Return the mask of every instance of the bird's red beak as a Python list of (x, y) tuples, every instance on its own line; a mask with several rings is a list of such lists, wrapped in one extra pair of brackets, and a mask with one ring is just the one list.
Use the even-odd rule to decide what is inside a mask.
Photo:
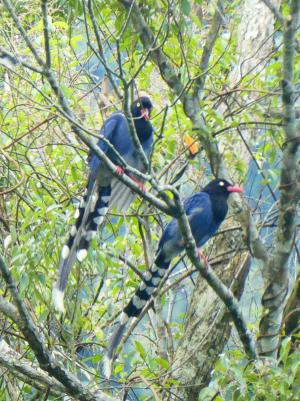
[(141, 109), (141, 114), (143, 118), (147, 121), (150, 119), (150, 113), (149, 109), (145, 108), (143, 109)]
[(232, 192), (243, 193), (243, 188), (238, 186), (228, 186), (227, 188), (228, 192)]

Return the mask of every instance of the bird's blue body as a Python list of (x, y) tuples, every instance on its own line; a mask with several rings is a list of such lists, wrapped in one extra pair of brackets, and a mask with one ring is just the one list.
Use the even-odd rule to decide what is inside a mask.
[[(172, 219), (168, 224), (165, 229), (160, 240), (155, 260), (151, 268), (146, 274), (143, 281), (139, 286), (132, 298), (121, 314), (120, 324), (115, 332), (109, 345), (104, 364), (105, 374), (108, 378), (110, 375), (110, 370), (114, 352), (120, 342), (127, 323), (130, 318), (139, 316), (143, 308), (165, 275), (170, 264), (173, 258), (180, 254), (184, 249), (184, 242), (176, 219)], [(202, 191), (193, 195), (185, 200), (184, 207), (194, 239), (198, 248), (202, 246), (214, 235), (225, 218), (228, 210), (227, 200), (230, 192), (242, 192), (241, 188), (233, 186), (225, 180), (214, 180), (207, 185)]]
[[(212, 237), (215, 234), (227, 212), (227, 202), (223, 207), (224, 216), (215, 216), (213, 212), (212, 202), (209, 195), (204, 192), (199, 192), (186, 199), (184, 206), (189, 222), (193, 236), (195, 240), (197, 247), (200, 247), (206, 243), (208, 239)], [(176, 218), (172, 220), (166, 227), (161, 238), (159, 245), (159, 250), (163, 250), (169, 257), (173, 258), (184, 250), (184, 246)]]
[[(100, 132), (103, 137), (109, 141), (113, 148), (111, 148), (107, 142), (100, 138), (98, 142), (99, 147), (108, 157), (111, 161), (118, 165), (121, 163), (115, 151), (116, 150), (128, 164), (140, 170), (139, 168), (139, 159), (128, 128), (127, 120), (122, 112), (116, 112), (109, 117), (105, 122)], [(149, 122), (149, 125), (145, 131), (138, 135), (146, 156), (149, 156), (151, 151), (153, 139), (152, 128)], [(92, 155), (89, 162), (90, 173), (93, 175), (97, 173), (101, 164), (101, 160), (96, 155)]]
[[(76, 216), (77, 220), (71, 228), (68, 240), (62, 250), (57, 282), (54, 287), (52, 296), (54, 304), (58, 310), (63, 311), (63, 298), (70, 270), (76, 258), (81, 261), (87, 256), (87, 252), (91, 239), (96, 235), (98, 226), (102, 223), (108, 210), (113, 207), (117, 207), (120, 212), (126, 210), (136, 195), (116, 178), (101, 160), (91, 152), (89, 156), (89, 176), (86, 191)], [(104, 123), (100, 131), (98, 146), (114, 164), (118, 165), (119, 173), (123, 173), (119, 166), (125, 164), (143, 172), (144, 167), (139, 154), (132, 139), (126, 118), (122, 112), (115, 112)], [(131, 106), (131, 111), (137, 135), (146, 157), (150, 156), (153, 140), (153, 127), (149, 121), (152, 105), (149, 98), (143, 97), (135, 101)], [(135, 176), (129, 175), (132, 179), (136, 180)]]

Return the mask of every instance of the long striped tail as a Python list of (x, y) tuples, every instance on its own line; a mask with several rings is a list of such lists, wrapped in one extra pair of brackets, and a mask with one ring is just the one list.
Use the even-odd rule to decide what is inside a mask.
[(95, 205), (91, 210), (87, 219), (87, 221), (83, 231), (84, 231), (78, 243), (77, 255), (77, 259), (81, 262), (86, 258), (88, 249), (91, 241), (97, 234), (98, 227), (102, 224), (107, 213), (109, 208), (111, 196), (111, 189), (110, 185), (99, 189), (99, 193), (95, 195)]
[(52, 294), (52, 301), (57, 311), (64, 312), (64, 294), (66, 287), (69, 274), (72, 267), (76, 260), (77, 259), (80, 263), (86, 258), (88, 249), (92, 238), (96, 235), (98, 226), (102, 223), (107, 212), (109, 205), (110, 195), (111, 191), (110, 186), (100, 187), (95, 183), (93, 187), (88, 190), (75, 214), (77, 218), (76, 223), (71, 228), (67, 242), (62, 248), (60, 264), (59, 266), (57, 280), (53, 287)]
[(120, 318), (120, 322), (111, 339), (106, 352), (103, 363), (104, 374), (107, 379), (109, 379), (111, 375), (114, 356), (115, 352), (123, 337), (126, 327), (126, 326), (131, 318), (138, 317), (141, 313), (145, 305), (150, 298), (164, 276), (170, 264), (170, 260), (166, 259), (162, 251), (160, 251), (157, 256), (154, 263), (149, 271), (145, 274), (143, 282), (141, 282), (136, 292), (127, 305), (123, 310)]

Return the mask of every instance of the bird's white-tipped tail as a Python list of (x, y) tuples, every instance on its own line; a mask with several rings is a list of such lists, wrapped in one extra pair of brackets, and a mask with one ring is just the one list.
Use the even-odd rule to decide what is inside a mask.
[(103, 370), (104, 376), (108, 379), (110, 378), (112, 371), (114, 356), (116, 350), (121, 341), (128, 322), (130, 318), (129, 318), (127, 314), (123, 311), (121, 314), (120, 319), (120, 323), (113, 335), (109, 344), (105, 355), (103, 359)]
[(107, 355), (105, 355), (103, 359), (103, 372), (104, 376), (106, 379), (110, 379), (112, 371), (112, 367), (113, 359), (111, 358)]
[(82, 262), (87, 256), (87, 250), (85, 249), (79, 249), (81, 250), (77, 251), (77, 255), (76, 255), (79, 262)]
[(64, 308), (64, 292), (58, 288), (56, 284), (53, 286), (52, 293), (52, 302), (56, 310), (61, 313), (64, 313), (65, 309)]

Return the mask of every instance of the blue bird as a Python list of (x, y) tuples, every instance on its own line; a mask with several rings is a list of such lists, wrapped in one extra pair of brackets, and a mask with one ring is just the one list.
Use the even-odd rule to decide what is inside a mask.
[[(136, 292), (122, 312), (119, 325), (112, 337), (107, 350), (104, 361), (104, 372), (106, 377), (109, 378), (111, 373), (111, 369), (114, 353), (121, 340), (127, 324), (130, 318), (138, 317), (146, 304), (164, 276), (173, 258), (180, 254), (184, 249), (184, 242), (181, 235), (177, 220), (173, 218), (166, 227), (159, 242), (155, 260), (151, 268), (144, 276), (144, 280), (139, 286)], [(228, 210), (227, 200), (231, 192), (243, 192), (242, 187), (234, 186), (224, 179), (218, 179), (212, 181), (199, 192), (186, 199), (184, 203), (184, 207), (197, 248), (201, 247), (214, 235), (225, 218)]]
[[(71, 228), (67, 242), (62, 248), (60, 265), (58, 271), (58, 277), (52, 292), (52, 300), (56, 309), (62, 312), (64, 311), (63, 298), (70, 270), (76, 259), (81, 262), (86, 258), (89, 245), (92, 239), (96, 235), (98, 227), (103, 221), (109, 209), (115, 207), (120, 211), (125, 211), (136, 196), (131, 190), (114, 176), (97, 156), (92, 153), (88, 157), (89, 165), (89, 176), (85, 194), (80, 205), (75, 214), (76, 222)], [(105, 121), (100, 131), (101, 136), (98, 142), (98, 146), (117, 167), (116, 171), (119, 175), (124, 173), (124, 169), (120, 166), (121, 162), (118, 154), (125, 160), (127, 164), (142, 172), (144, 171), (144, 166), (132, 140), (126, 118), (122, 112), (115, 112)], [(153, 140), (153, 128), (149, 120), (153, 105), (148, 97), (142, 96), (131, 104), (131, 113), (134, 123), (136, 132), (145, 154), (149, 158), (151, 152)], [(136, 182), (143, 190), (143, 183), (131, 174), (130, 178)]]

